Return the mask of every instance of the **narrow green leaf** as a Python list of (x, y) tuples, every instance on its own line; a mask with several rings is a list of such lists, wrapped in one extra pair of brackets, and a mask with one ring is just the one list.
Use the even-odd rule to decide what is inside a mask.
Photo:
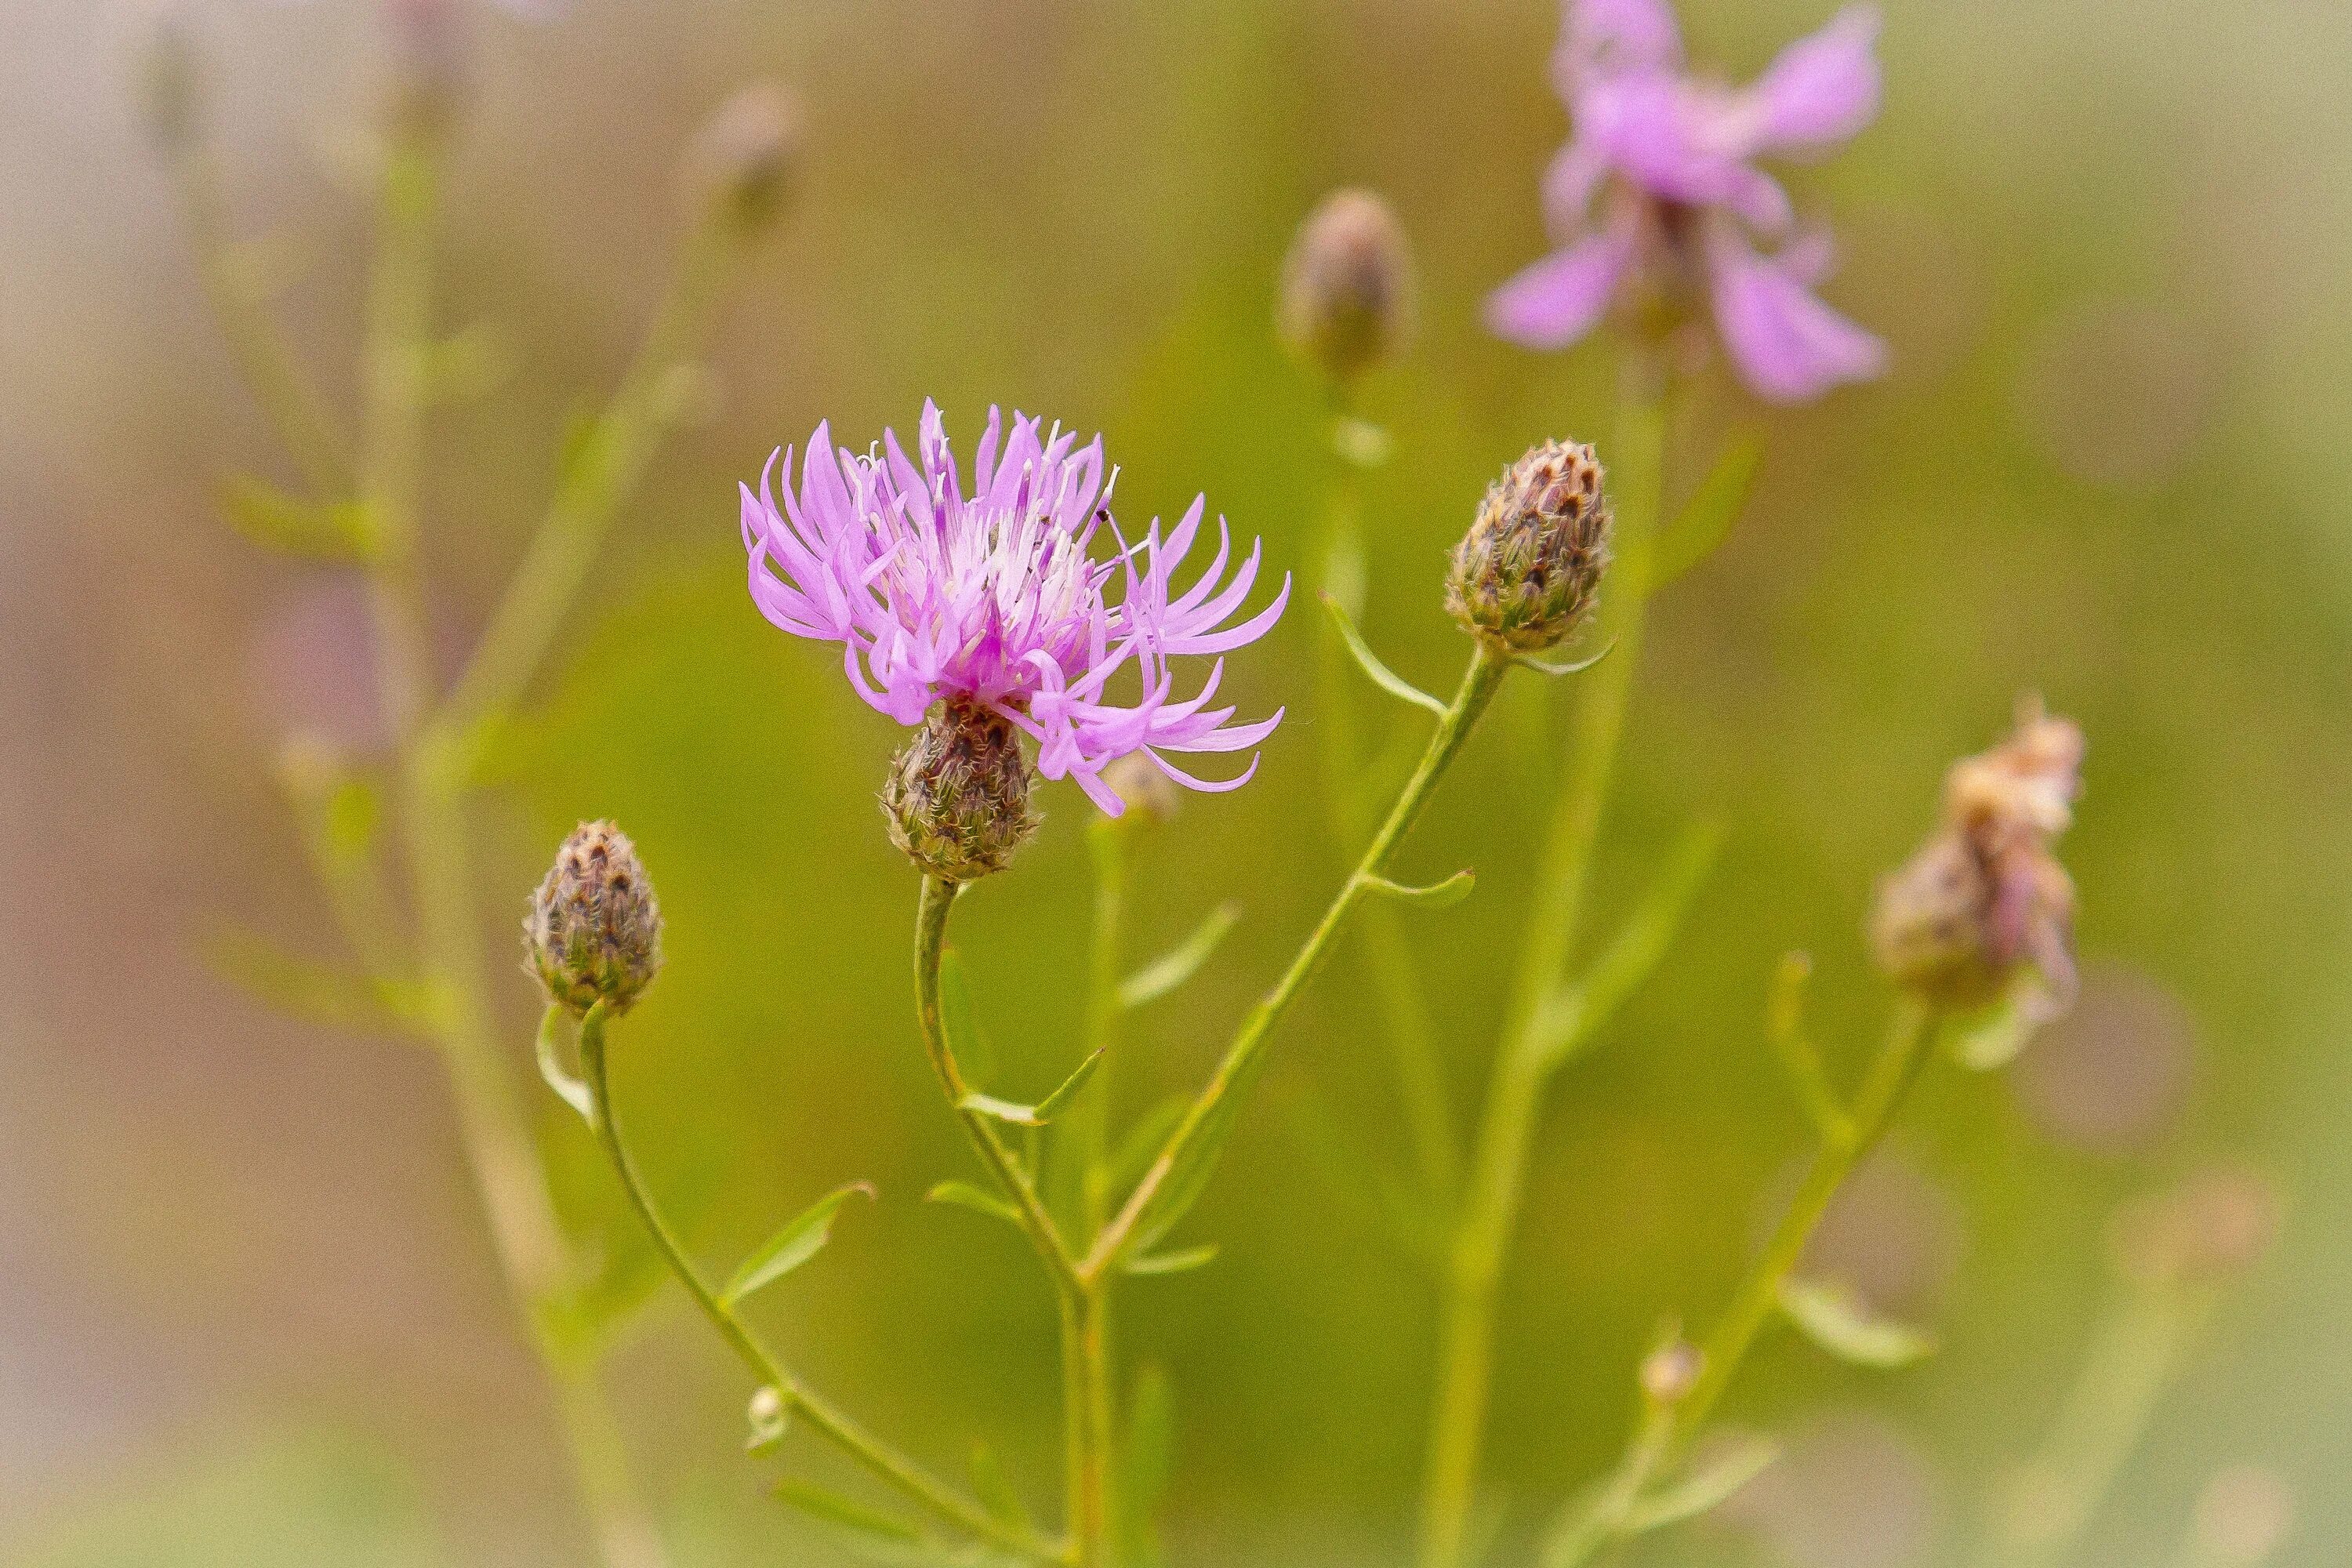
[(1937, 1341), (1926, 1331), (1877, 1316), (1848, 1289), (1837, 1283), (1792, 1279), (1782, 1285), (1778, 1300), (1786, 1316), (1819, 1347), (1843, 1361), (1877, 1369), (1899, 1368), (1923, 1359), (1936, 1351)]
[(967, 1079), (992, 1080), (997, 1074), (997, 1058), (991, 1041), (980, 1024), (971, 991), (968, 975), (959, 953), (951, 948), (942, 954), (940, 977), (941, 1022), (950, 1053)]
[(1437, 698), (1415, 687), (1390, 669), (1370, 648), (1338, 600), (1328, 592), (1319, 595), (1349, 651), (1373, 683), (1394, 697), (1442, 717), (1447, 713), (1447, 705)]
[(1030, 1517), (992, 1448), (984, 1442), (975, 1441), (971, 1448), (968, 1469), (975, 1496), (992, 1518), (1014, 1531), (1026, 1533), (1033, 1528)]
[(970, 1183), (958, 1180), (947, 1180), (935, 1184), (926, 1194), (927, 1201), (950, 1205), (1003, 1220), (1017, 1226), (1024, 1223), (1021, 1214), (1011, 1203)]
[(1169, 1381), (1158, 1365), (1148, 1363), (1138, 1370), (1129, 1400), (1128, 1429), (1118, 1458), (1119, 1483), (1114, 1489), (1123, 1549), (1119, 1558), (1131, 1568), (1156, 1568), (1162, 1559), (1154, 1521), (1171, 1470), (1174, 1445), (1174, 1418)]
[(1368, 875), (1363, 879), (1369, 890), (1390, 899), (1433, 909), (1444, 909), (1459, 903), (1469, 897), (1475, 887), (1475, 872), (1465, 869), (1436, 884), (1418, 887), (1402, 885), (1381, 877)]
[(201, 941), (202, 956), (215, 973), (276, 1011), (335, 1028), (368, 1033), (417, 1035), (425, 1032), (425, 1000), (412, 984), (377, 978), (289, 953), (268, 939), (240, 927), (225, 927), (210, 933)]
[(1717, 464), (1668, 527), (1657, 537), (1651, 563), (1652, 591), (1667, 584), (1705, 560), (1722, 543), (1749, 498), (1763, 453), (1763, 438), (1759, 429), (1750, 428), (1738, 433)]
[(773, 1490), (780, 1500), (814, 1518), (854, 1532), (902, 1545), (917, 1545), (924, 1540), (920, 1532), (909, 1523), (794, 1477), (779, 1481)]
[(260, 547), (310, 559), (345, 562), (364, 559), (373, 542), (365, 510), (353, 502), (314, 503), (293, 496), (264, 481), (248, 476), (234, 476), (219, 483), (216, 499), (226, 521), (239, 533)]
[(545, 1083), (592, 1128), (596, 1124), (596, 1110), (589, 1086), (568, 1069), (561, 1058), (558, 1036), (565, 1011), (552, 1003), (545, 1009), (536, 1039), (535, 1055), (541, 1075)]
[(1853, 1123), (1828, 1076), (1818, 1051), (1803, 1026), (1805, 992), (1812, 968), (1808, 955), (1799, 952), (1785, 953), (1774, 973), (1768, 1004), (1768, 1036), (1794, 1094), (1825, 1143), (1841, 1148), (1853, 1137)]
[(720, 1293), (721, 1304), (729, 1307), (808, 1261), (828, 1241), (832, 1224), (842, 1205), (852, 1195), (877, 1196), (871, 1184), (863, 1181), (847, 1184), (820, 1199), (780, 1229), (770, 1240), (744, 1262)]
[(1125, 1273), (1137, 1276), (1164, 1276), (1192, 1271), (1205, 1266), (1217, 1256), (1218, 1248), (1213, 1243), (1171, 1253), (1131, 1258), (1121, 1266)]
[(1580, 983), (1545, 1005), (1542, 1055), (1555, 1068), (1590, 1039), (1653, 972), (1662, 959), (1718, 851), (1723, 836), (1721, 824), (1709, 820), (1692, 825), (1679, 839), (1631, 916)]
[(1976, 1010), (1944, 1016), (1937, 1025), (1938, 1042), (1952, 1059), (1971, 1071), (1990, 1071), (2006, 1066), (2021, 1052), (2047, 1015), (2047, 987), (2030, 964), (2019, 968), (2003, 994)]
[(1716, 1444), (1678, 1480), (1643, 1495), (1633, 1502), (1618, 1525), (1620, 1534), (1639, 1534), (1705, 1514), (1729, 1500), (1780, 1458), (1779, 1444), (1759, 1435), (1742, 1434), (1729, 1436)]
[(1212, 910), (1183, 942), (1128, 977), (1118, 987), (1118, 1001), (1122, 1009), (1136, 1009), (1171, 994), (1195, 975), (1241, 917), (1241, 907), (1229, 901)]
[(1581, 659), (1568, 661), (1552, 661), (1524, 655), (1517, 657), (1513, 662), (1547, 676), (1562, 677), (1583, 673), (1594, 668), (1612, 652), (1616, 645), (1613, 639), (1596, 652)]
[(1148, 1252), (1172, 1230), (1198, 1200), (1213, 1174), (1238, 1120), (1238, 1106), (1260, 1068), (1255, 1063), (1204, 1115), (1192, 1139), (1181, 1150), (1167, 1176), (1160, 1183), (1128, 1243), (1129, 1252)]
[(967, 1093), (958, 1102), (960, 1109), (979, 1113), (1013, 1125), (1035, 1128), (1046, 1126), (1066, 1111), (1097, 1069), (1108, 1047), (1099, 1047), (1086, 1058), (1073, 1073), (1044, 1100), (1034, 1105), (1020, 1104), (981, 1093)]

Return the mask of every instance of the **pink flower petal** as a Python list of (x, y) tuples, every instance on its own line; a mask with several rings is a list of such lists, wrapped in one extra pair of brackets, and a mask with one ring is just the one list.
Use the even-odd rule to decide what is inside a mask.
[(1736, 237), (1720, 234), (1709, 246), (1713, 303), (1718, 330), (1744, 381), (1759, 396), (1776, 403), (1809, 402), (1839, 384), (1875, 378), (1885, 372), (1886, 352), (1884, 342), (1815, 298), (1801, 280)]
[(1630, 231), (1613, 231), (1591, 237), (1530, 266), (1489, 295), (1485, 314), (1490, 330), (1502, 338), (1531, 349), (1550, 350), (1567, 347), (1582, 338), (1600, 321), (1627, 269), (1634, 251)]
[(1854, 5), (1842, 12), (1817, 32), (1787, 47), (1741, 97), (1742, 112), (1750, 121), (1749, 145), (1752, 150), (1794, 152), (1823, 148), (1852, 137), (1875, 119), (1881, 101), (1880, 75), (1874, 50), (1881, 22), (1874, 7)]

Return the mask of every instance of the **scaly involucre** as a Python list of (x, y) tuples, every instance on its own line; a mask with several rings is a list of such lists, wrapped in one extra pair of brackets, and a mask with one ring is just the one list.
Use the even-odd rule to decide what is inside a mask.
[[(1039, 773), (1073, 779), (1107, 815), (1120, 814), (1121, 798), (1100, 776), (1109, 763), (1139, 752), (1177, 782), (1200, 791), (1238, 788), (1257, 766), (1229, 781), (1202, 781), (1170, 763), (1163, 753), (1237, 752), (1257, 746), (1283, 716), (1233, 725), (1234, 707), (1212, 707), (1223, 670), (1219, 658), (1196, 692), (1179, 700), (1172, 658), (1221, 654), (1260, 638), (1283, 613), (1289, 580), (1258, 614), (1230, 626), (1259, 574), (1258, 543), (1227, 579), (1233, 542), (1222, 517), (1214, 559), (1181, 592), (1173, 579), (1201, 533), (1205, 500), (1198, 498), (1165, 538), (1157, 521), (1133, 543), (1120, 534), (1108, 507), (1113, 480), (1099, 437), (1079, 448), (1073, 435), (1014, 414), (1009, 433), (993, 407), (977, 448), (968, 494), (936, 405), (926, 403), (913, 459), (891, 431), (866, 456), (834, 447), (827, 423), (811, 437), (796, 492), (786, 451), (779, 510), (772, 456), (757, 491), (741, 486), (741, 527), (754, 601), (772, 624), (798, 636), (844, 644), (845, 674), (862, 699), (904, 725), (919, 725), (935, 700), (962, 698), (1003, 716), (1035, 742)], [(1113, 700), (1109, 686), (1129, 669), (1129, 701)]]
[(1563, 35), (1553, 63), (1556, 88), (1570, 110), (1574, 135), (1544, 176), (1546, 221), (1560, 248), (1505, 283), (1488, 300), (1488, 321), (1499, 336), (1532, 348), (1563, 348), (1588, 334), (1627, 285), (1646, 276), (1675, 285), (1703, 280), (1717, 329), (1741, 377), (1757, 395), (1778, 403), (1811, 400), (1840, 384), (1876, 377), (1885, 368), (1884, 343), (1814, 297), (1833, 262), (1826, 235), (1798, 232), (1787, 192), (1754, 162), (1766, 155), (1801, 156), (1823, 152), (1860, 132), (1878, 112), (1875, 11), (1853, 6), (1782, 52), (1756, 81), (1737, 90), (1687, 70), (1678, 26), (1665, 0), (1568, 0)]

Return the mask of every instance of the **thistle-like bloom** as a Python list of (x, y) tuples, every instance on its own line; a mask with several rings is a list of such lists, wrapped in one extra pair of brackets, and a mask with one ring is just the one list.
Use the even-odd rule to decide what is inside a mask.
[(1797, 233), (1790, 196), (1755, 161), (1767, 154), (1801, 155), (1824, 151), (1859, 132), (1876, 114), (1881, 92), (1874, 48), (1879, 20), (1869, 7), (1847, 8), (1817, 33), (1787, 47), (1756, 81), (1738, 90), (1685, 71), (1678, 26), (1665, 0), (1568, 0), (1564, 33), (1554, 59), (1555, 85), (1571, 112), (1573, 137), (1544, 176), (1545, 219), (1561, 248), (1513, 278), (1489, 298), (1486, 316), (1496, 334), (1532, 349), (1563, 349), (1589, 333), (1629, 285), (1645, 283), (1673, 294), (1705, 288), (1717, 329), (1743, 380), (1759, 397), (1780, 403), (1811, 400), (1836, 385), (1884, 374), (1885, 344), (1813, 296), (1833, 259), (1825, 235)]
[[(787, 452), (780, 511), (766, 471), (758, 492), (741, 486), (741, 521), (753, 600), (771, 623), (795, 635), (844, 644), (846, 676), (863, 700), (904, 725), (918, 725), (939, 700), (997, 714), (1035, 742), (1038, 773), (1073, 779), (1107, 815), (1120, 815), (1121, 795), (1100, 775), (1117, 758), (1140, 752), (1175, 781), (1198, 791), (1235, 789), (1255, 771), (1213, 783), (1179, 770), (1165, 754), (1234, 752), (1255, 748), (1283, 717), (1234, 725), (1234, 707), (1212, 706), (1223, 671), (1221, 658), (1192, 696), (1177, 697), (1175, 658), (1221, 654), (1260, 638), (1283, 613), (1289, 584), (1259, 613), (1232, 626), (1260, 572), (1259, 545), (1227, 576), (1233, 543), (1222, 518), (1214, 559), (1181, 590), (1174, 580), (1202, 531), (1203, 498), (1163, 537), (1157, 521), (1134, 542), (1120, 534), (1108, 507), (1116, 471), (1107, 470), (1100, 437), (1080, 448), (1073, 435), (1015, 414), (1008, 433), (994, 408), (978, 445), (968, 494), (936, 406), (926, 403), (914, 458), (887, 430), (877, 450), (863, 456), (833, 446), (827, 424), (815, 429), (794, 492)], [(1113, 699), (1116, 678), (1130, 700)]]

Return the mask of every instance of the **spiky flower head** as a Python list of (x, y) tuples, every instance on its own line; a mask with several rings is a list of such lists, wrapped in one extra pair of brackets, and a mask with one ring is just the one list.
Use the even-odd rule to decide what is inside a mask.
[(565, 840), (536, 895), (524, 926), (527, 969), (538, 978), (551, 999), (579, 1017), (600, 1000), (613, 1015), (625, 1012), (653, 979), (659, 967), (661, 919), (653, 888), (631, 840), (609, 821), (583, 824)]
[(1592, 611), (1608, 560), (1612, 521), (1605, 493), (1603, 471), (1591, 447), (1549, 440), (1528, 451), (1489, 487), (1471, 528), (1453, 552), (1446, 593), (1447, 610), (1473, 637), (1511, 653), (1529, 653), (1555, 647), (1569, 637)]
[(2037, 1023), (2055, 1015), (2072, 999), (2075, 977), (2072, 941), (2074, 887), (2052, 848), (2070, 822), (2084, 750), (2082, 732), (2071, 721), (2045, 714), (2037, 698), (2021, 703), (2015, 730), (2000, 746), (1956, 763), (1946, 778), (1943, 826), (1882, 888), (1872, 920), (1872, 939), (1880, 964), (1896, 982), (1939, 1006), (1956, 1010), (1981, 1005), (2007, 994), (2021, 973), (2035, 982), (2027, 1000)]
[[(1283, 717), (1231, 725), (1234, 707), (1211, 706), (1223, 675), (1221, 658), (1191, 697), (1178, 696), (1176, 658), (1223, 653), (1258, 639), (1281, 615), (1289, 583), (1257, 615), (1228, 626), (1257, 578), (1259, 546), (1226, 579), (1232, 540), (1222, 521), (1214, 560), (1181, 590), (1173, 578), (1200, 534), (1205, 500), (1198, 499), (1164, 539), (1157, 521), (1131, 542), (1113, 522), (1101, 437), (1079, 448), (1074, 436), (1015, 414), (1009, 433), (993, 408), (978, 447), (968, 494), (936, 405), (926, 404), (914, 458), (887, 430), (877, 449), (862, 456), (833, 446), (828, 424), (817, 426), (794, 490), (787, 453), (780, 511), (766, 471), (758, 491), (741, 487), (741, 524), (754, 602), (771, 623), (793, 635), (843, 644), (846, 676), (862, 700), (905, 725), (919, 725), (943, 700), (992, 714), (1035, 745), (1035, 772), (1048, 779), (1072, 778), (1108, 816), (1120, 815), (1125, 803), (1102, 773), (1118, 757), (1139, 754), (1177, 783), (1197, 790), (1232, 790), (1252, 775), (1211, 783), (1170, 763), (1167, 753), (1234, 752), (1257, 746)], [(1115, 679), (1132, 698), (1114, 699)]]
[(1400, 353), (1412, 333), (1414, 312), (1412, 263), (1403, 228), (1388, 203), (1375, 193), (1345, 188), (1326, 197), (1301, 225), (1286, 258), (1277, 310), (1277, 330), (1286, 345), (1335, 383), (1345, 383)]
[(895, 757), (881, 796), (891, 841), (928, 874), (960, 884), (1004, 868), (1039, 823), (1031, 803), (1032, 771), (1009, 718), (967, 697), (944, 698)]

